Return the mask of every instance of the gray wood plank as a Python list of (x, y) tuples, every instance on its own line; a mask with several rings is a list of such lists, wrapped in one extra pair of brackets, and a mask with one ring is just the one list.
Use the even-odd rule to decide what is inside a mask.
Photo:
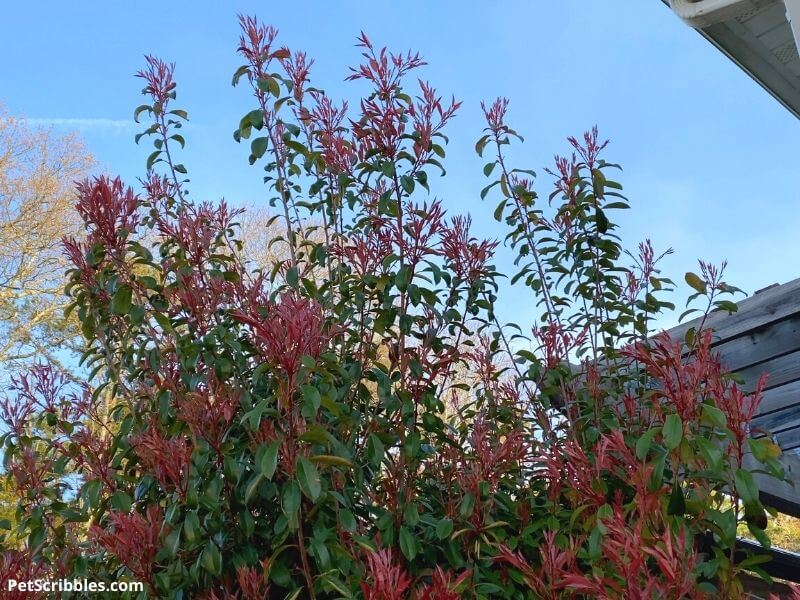
[(771, 323), (750, 331), (739, 337), (718, 344), (715, 348), (726, 367), (733, 371), (748, 367), (790, 352), (800, 350), (800, 314), (786, 319)]
[(767, 390), (763, 393), (758, 412), (759, 417), (795, 404), (800, 401), (800, 380), (789, 383)]
[[(785, 453), (791, 452), (796, 449), (800, 449), (800, 428), (795, 428), (773, 434), (774, 441), (778, 444)], [(800, 495), (798, 495), (798, 500), (800, 500)]]
[(744, 389), (750, 391), (754, 389), (757, 382), (762, 373), (767, 373), (768, 375), (764, 389), (768, 390), (800, 379), (800, 352), (792, 352), (764, 362), (735, 371), (744, 378), (745, 382)]
[(796, 404), (790, 405), (778, 410), (765, 414), (756, 416), (753, 420), (751, 424), (754, 430), (757, 429), (772, 433), (782, 432), (791, 429), (800, 427), (800, 401)]
[[(739, 308), (738, 312), (730, 315), (726, 312), (718, 312), (710, 314), (704, 326), (715, 329), (715, 338), (718, 344), (741, 335), (775, 321), (800, 313), (800, 278), (749, 297), (738, 302)], [(678, 339), (683, 339), (687, 330), (691, 327), (699, 327), (700, 319), (694, 320), (677, 326), (669, 330), (670, 335)]]

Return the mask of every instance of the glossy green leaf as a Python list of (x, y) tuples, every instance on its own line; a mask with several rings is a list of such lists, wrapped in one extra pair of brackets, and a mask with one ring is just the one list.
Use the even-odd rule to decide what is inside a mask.
[(687, 284), (699, 293), (704, 294), (706, 293), (707, 287), (706, 283), (696, 274), (692, 272), (687, 272), (685, 275), (685, 280)]
[(751, 472), (745, 469), (741, 468), (736, 470), (735, 477), (735, 485), (736, 491), (744, 503), (757, 503), (759, 499), (759, 491)]
[(651, 448), (653, 439), (656, 433), (658, 433), (658, 429), (652, 428), (646, 432), (637, 440), (635, 448), (636, 456), (638, 460), (644, 460), (647, 456)]
[(321, 482), (319, 474), (313, 463), (304, 456), (299, 456), (297, 462), (296, 469), (298, 482), (302, 491), (308, 498), (314, 502), (318, 500), (321, 493)]
[(112, 298), (111, 305), (111, 312), (118, 315), (124, 315), (130, 312), (132, 305), (132, 288), (126, 285), (122, 285), (117, 289)]
[(201, 556), (201, 561), (204, 569), (213, 575), (219, 575), (222, 570), (222, 559), (220, 551), (216, 544), (213, 540), (209, 540), (206, 545)]
[(436, 530), (436, 534), (439, 539), (444, 539), (450, 536), (453, 531), (453, 523), (451, 519), (447, 518), (443, 518), (437, 523)]
[(417, 555), (419, 551), (419, 545), (416, 539), (410, 531), (405, 527), (401, 527), (399, 534), (399, 542), (401, 551), (408, 560), (413, 560)]
[(669, 451), (677, 447), (681, 442), (683, 435), (683, 425), (680, 418), (677, 414), (671, 414), (666, 417), (662, 430), (664, 444)]
[(260, 448), (261, 454), (259, 463), (259, 467), (261, 474), (266, 480), (271, 480), (277, 468), (278, 452), (280, 444), (277, 440), (264, 445)]

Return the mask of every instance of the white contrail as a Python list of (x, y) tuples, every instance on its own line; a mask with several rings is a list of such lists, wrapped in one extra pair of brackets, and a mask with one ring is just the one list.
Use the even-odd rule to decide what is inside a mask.
[(83, 131), (90, 130), (103, 130), (109, 132), (117, 132), (122, 133), (130, 131), (134, 129), (136, 125), (134, 121), (130, 120), (120, 120), (101, 118), (25, 118), (24, 121), (28, 124), (34, 126), (43, 126), (66, 127)]

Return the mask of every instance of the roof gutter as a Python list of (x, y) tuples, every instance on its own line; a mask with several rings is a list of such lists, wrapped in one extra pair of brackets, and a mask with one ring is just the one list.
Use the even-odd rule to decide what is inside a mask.
[[(669, 0), (670, 6), (675, 14), (690, 26), (696, 29), (701, 29), (742, 15), (750, 6), (746, 0)], [(786, 0), (788, 5), (790, 1), (797, 3), (797, 0)]]

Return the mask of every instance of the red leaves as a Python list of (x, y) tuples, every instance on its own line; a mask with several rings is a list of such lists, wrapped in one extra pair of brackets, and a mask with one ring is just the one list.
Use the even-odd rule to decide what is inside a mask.
[(0, 418), (9, 430), (21, 436), (31, 424), (31, 416), (42, 412), (55, 414), (59, 411), (62, 397), (66, 387), (69, 383), (64, 374), (58, 371), (49, 365), (35, 365), (29, 372), (13, 377), (9, 388), (14, 394), (4, 395), (0, 403)]
[(9, 388), (10, 394), (4, 394), (0, 403), (0, 418), (9, 432), (19, 439), (42, 436), (44, 443), (32, 445), (20, 444), (20, 454), (8, 459), (7, 468), (14, 478), (22, 497), (30, 490), (40, 491), (58, 477), (50, 471), (58, 458), (75, 460), (79, 467), (85, 468), (88, 477), (110, 483), (110, 443), (108, 437), (103, 436), (103, 428), (97, 409), (97, 403), (86, 386), (77, 386), (68, 379), (65, 373), (49, 365), (34, 365), (28, 373), (13, 377)]
[(591, 130), (584, 133), (582, 144), (576, 138), (572, 137), (567, 139), (581, 158), (586, 167), (593, 170), (597, 165), (597, 161), (599, 154), (609, 145), (609, 139), (601, 142), (598, 139), (598, 129), (595, 125)]
[(576, 333), (566, 328), (560, 322), (551, 322), (545, 326), (535, 327), (532, 330), (533, 339), (539, 344), (538, 348), (543, 354), (545, 368), (550, 369), (562, 367), (569, 362), (570, 355), (581, 347), (587, 338), (588, 328), (584, 328)]
[(265, 26), (253, 17), (246, 17), (240, 14), (239, 23), (242, 31), (238, 52), (244, 56), (259, 75), (266, 68), (273, 59), (285, 59), (289, 57), (288, 51), (282, 48), (273, 53), (272, 46), (277, 36), (277, 29), (271, 26)]
[(165, 491), (177, 490), (181, 497), (185, 496), (192, 448), (183, 437), (172, 437), (168, 438), (161, 434), (156, 423), (152, 423), (148, 430), (130, 439), (136, 453), (147, 470), (153, 474)]
[[(283, 292), (277, 301), (270, 303), (262, 308), (252, 306), (249, 315), (239, 310), (233, 314), (234, 318), (250, 327), (253, 343), (259, 350), (264, 360), (280, 367), (286, 375), (290, 388), (294, 387), (296, 377), (301, 365), (301, 360), (305, 355), (317, 360), (325, 349), (334, 332), (326, 326), (325, 319), (321, 306), (316, 301), (307, 299), (290, 292)], [(263, 311), (267, 316), (260, 316)]]
[(500, 479), (505, 473), (517, 470), (528, 453), (528, 448), (521, 430), (513, 431), (504, 435), (498, 439), (496, 432), (491, 431), (491, 426), (484, 415), (478, 415), (475, 419), (469, 439), (471, 454), (470, 459), (464, 466), (460, 476), (462, 487), (479, 495), (478, 488), (481, 482), (488, 482), (490, 490), (494, 491), (497, 487)]
[(459, 216), (453, 218), (449, 227), (445, 228), (442, 234), (442, 252), (444, 256), (450, 263), (453, 269), (460, 278), (471, 283), (484, 276), (488, 273), (488, 264), (494, 255), (494, 251), (499, 243), (495, 241), (481, 240), (480, 242), (470, 234), (471, 217)]
[[(694, 357), (684, 360), (682, 342), (671, 339), (667, 333), (658, 334), (646, 342), (638, 342), (631, 347), (623, 349), (623, 354), (639, 362), (653, 382), (658, 384), (653, 391), (654, 396), (676, 411), (683, 423), (694, 422), (698, 419), (703, 392), (711, 382), (720, 382), (723, 372), (721, 364), (711, 353), (710, 349), (712, 332), (708, 330), (698, 333)], [(658, 401), (652, 406), (658, 416), (661, 412)]]
[(31, 582), (38, 579), (43, 579), (48, 575), (47, 566), (41, 561), (34, 560), (30, 550), (21, 550), (9, 549), (0, 553), (0, 585), (3, 592), (3, 597), (9, 600), (29, 600), (32, 596), (31, 591), (21, 591), (17, 589), (12, 589), (9, 585), (9, 581), (26, 582)]
[(391, 549), (385, 548), (366, 555), (366, 581), (361, 584), (361, 590), (364, 595), (365, 600), (405, 600), (409, 598), (416, 600), (457, 600), (463, 596), (463, 592), (459, 591), (471, 574), (466, 570), (457, 577), (438, 566), (434, 569), (431, 582), (415, 589), (411, 594), (411, 578), (397, 561)]
[(434, 570), (431, 582), (421, 588), (416, 589), (413, 595), (413, 600), (460, 600), (463, 596), (463, 592), (459, 591), (471, 575), (471, 571), (464, 571), (458, 577), (454, 578), (452, 572), (445, 572), (441, 567), (437, 565)]
[(488, 127), (492, 133), (496, 135), (506, 129), (505, 118), (509, 104), (509, 100), (505, 98), (498, 98), (487, 108), (486, 104), (482, 102), (481, 105)]
[(267, 565), (268, 561), (264, 560), (260, 566), (262, 568), (257, 568), (242, 566), (236, 569), (236, 580), (241, 590), (242, 600), (260, 600), (269, 597), (269, 586), (267, 582)]
[(343, 124), (348, 108), (347, 102), (342, 102), (340, 107), (335, 106), (329, 96), (318, 92), (312, 92), (313, 106), (310, 110), (304, 109), (300, 114), (300, 118), (303, 123), (307, 123), (314, 139), (321, 146), (322, 156), (327, 168), (334, 173), (350, 173), (356, 160), (356, 153), (354, 143), (348, 139), (348, 130)]
[(168, 63), (156, 57), (148, 55), (145, 58), (147, 65), (146, 69), (137, 72), (136, 76), (145, 80), (146, 85), (142, 93), (151, 96), (158, 113), (165, 112), (171, 98), (171, 94), (176, 86), (173, 78), (175, 63)]
[(100, 242), (108, 250), (120, 250), (123, 246), (127, 235), (134, 232), (139, 222), (138, 208), (139, 200), (130, 187), (126, 188), (119, 177), (112, 179), (103, 175), (77, 183), (78, 200), (75, 207), (88, 228), (90, 242)]
[(371, 274), (379, 274), (386, 269), (382, 263), (392, 250), (392, 243), (388, 236), (382, 231), (378, 231), (369, 227), (366, 232), (350, 235), (346, 243), (334, 246), (330, 249), (331, 253), (351, 267), (356, 274), (360, 276)]
[(691, 545), (686, 530), (675, 535), (670, 529), (663, 534), (661, 539), (654, 545), (642, 548), (643, 552), (653, 557), (663, 578), (656, 583), (656, 578), (651, 576), (647, 586), (648, 592), (659, 590), (661, 594), (670, 593), (678, 597), (701, 597), (705, 595), (697, 593), (694, 571), (697, 556)]
[[(789, 600), (800, 600), (800, 585), (796, 584), (788, 584), (789, 590), (792, 596), (789, 596)], [(770, 594), (767, 600), (786, 600), (786, 596), (781, 597), (776, 594)]]
[(313, 59), (308, 59), (305, 52), (296, 52), (289, 57), (280, 59), (292, 84), (292, 93), (295, 100), (302, 101), (304, 94), (306, 84), (309, 80), (309, 75), (310, 69), (314, 62)]
[(654, 383), (652, 393), (656, 401), (651, 407), (656, 417), (675, 410), (684, 424), (697, 424), (701, 416), (701, 410), (706, 399), (713, 398), (714, 404), (725, 415), (727, 426), (734, 435), (736, 443), (726, 446), (728, 452), (741, 464), (751, 420), (757, 411), (766, 377), (762, 377), (752, 393), (746, 393), (728, 377), (719, 359), (711, 350), (712, 331), (704, 330), (696, 334), (692, 357), (683, 357), (684, 348), (680, 341), (670, 339), (667, 333), (657, 335), (646, 343), (641, 342), (623, 350), (623, 354), (639, 362)]
[[(669, 528), (659, 537), (651, 541), (643, 537), (642, 522), (638, 521), (632, 525), (616, 507), (611, 517), (603, 520), (606, 533), (602, 536), (600, 546), (601, 558), (594, 560), (595, 569), (591, 572), (585, 572), (579, 561), (580, 543), (575, 538), (559, 544), (556, 531), (545, 532), (540, 552), (540, 566), (534, 566), (523, 556), (502, 545), (495, 560), (513, 567), (522, 574), (525, 582), (538, 598), (554, 600), (578, 594), (606, 600), (613, 600), (623, 597), (638, 600), (648, 600), (652, 598), (705, 598), (707, 594), (697, 591), (694, 569), (697, 557), (688, 540), (686, 532), (675, 533)], [(603, 568), (606, 562), (610, 568)]]
[(577, 565), (577, 558), (575, 548), (565, 552), (556, 546), (554, 532), (545, 532), (541, 551), (541, 568), (533, 567), (519, 552), (514, 552), (504, 545), (500, 545), (498, 555), (494, 560), (499, 563), (508, 565), (519, 571), (528, 587), (536, 593), (538, 598), (554, 600), (563, 597), (560, 591), (568, 585), (579, 586), (584, 579), (583, 575)]
[(150, 582), (156, 555), (161, 547), (159, 539), (164, 522), (161, 508), (151, 504), (146, 510), (145, 515), (135, 512), (130, 513), (110, 512), (107, 526), (92, 525), (89, 530), (89, 539), (112, 554), (140, 581)]
[(442, 105), (442, 98), (436, 95), (436, 91), (429, 83), (419, 80), (419, 85), (421, 94), (417, 99), (417, 103), (410, 105), (409, 111), (414, 123), (414, 130), (417, 135), (413, 148), (414, 154), (418, 161), (423, 161), (430, 151), (433, 137), (442, 130), (455, 114), (462, 103), (456, 102), (454, 96), (446, 108)]
[[(415, 102), (401, 92), (403, 79), (409, 72), (427, 64), (416, 54), (391, 54), (384, 48), (377, 51), (362, 32), (358, 45), (366, 49), (363, 53), (364, 63), (352, 69), (348, 80), (364, 79), (372, 84), (375, 93), (360, 102), (361, 116), (352, 126), (359, 158), (364, 161), (374, 153), (391, 160), (399, 156), (403, 140), (411, 133), (413, 138), (411, 151), (416, 159), (415, 168), (427, 162), (431, 157), (433, 139), (451, 119), (461, 104), (453, 98), (448, 105), (444, 105), (441, 98), (430, 84), (419, 79), (420, 94)], [(413, 126), (413, 133), (407, 130), (408, 115)]]
[(371, 82), (382, 99), (386, 99), (398, 89), (402, 79), (408, 72), (426, 65), (418, 53), (413, 54), (409, 51), (405, 55), (389, 53), (385, 47), (377, 51), (375, 49), (364, 33), (362, 32), (358, 39), (358, 46), (366, 48), (362, 55), (364, 62), (357, 67), (351, 68), (351, 75), (347, 77), (347, 80), (365, 79)]
[(177, 400), (178, 417), (187, 424), (194, 435), (198, 438), (204, 439), (216, 450), (220, 449), (228, 429), (239, 407), (239, 400), (240, 394), (230, 387), (211, 378), (209, 389), (204, 386), (200, 387), (197, 391), (181, 394)]
[(177, 214), (173, 217), (165, 211), (157, 213), (156, 224), (160, 233), (168, 239), (177, 243), (183, 248), (192, 267), (200, 267), (203, 261), (208, 258), (209, 252), (217, 240), (229, 232), (237, 217), (242, 214), (243, 209), (230, 209), (224, 200), (216, 204), (205, 202), (194, 204), (182, 204)]
[[(535, 349), (510, 357), (521, 336), (507, 338), (495, 317), (494, 242), (473, 238), (468, 216), (447, 221), (439, 200), (418, 201), (428, 189), (427, 167), (440, 165), (442, 130), (460, 106), (420, 79), (417, 98), (403, 89), (404, 77), (424, 64), (418, 54), (392, 54), (360, 36), (364, 60), (348, 77), (369, 83), (354, 123), (347, 107), (308, 87), (311, 62), (304, 53), (276, 47), (276, 29), (242, 16), (239, 53), (248, 61), (233, 79), (247, 75), (259, 105), (240, 121), (237, 141), (262, 131), (251, 143), (251, 163), (266, 157), (265, 182), (283, 206), (290, 259), (252, 274), (234, 239), (237, 213), (225, 204), (187, 203), (167, 149), (170, 114), (163, 113), (174, 93), (173, 66), (149, 56), (143, 76), (156, 122), (147, 132), (162, 132), (148, 166), (162, 153), (173, 178), (148, 174), (142, 219), (157, 242), (138, 236), (140, 200), (117, 179), (100, 178), (80, 185), (78, 210), (90, 229), (87, 243), (66, 242), (66, 250), (81, 273), (73, 278), (74, 298), (92, 344), (86, 361), (109, 379), (123, 431), (97, 425), (90, 394), (74, 395), (74, 408), (64, 409), (53, 378), (22, 384), (19, 404), (1, 407), (12, 434), (8, 464), (22, 491), (72, 508), (52, 473), (64, 457), (85, 483), (77, 508), (99, 516), (88, 537), (152, 587), (178, 582), (186, 595), (253, 600), (305, 586), (325, 595), (342, 585), (370, 600), (454, 600), (499, 582), (510, 595), (540, 597), (644, 598), (695, 595), (693, 533), (710, 529), (702, 514), (709, 490), (721, 491), (729, 479), (708, 476), (691, 443), (664, 444), (666, 416), (682, 436), (706, 432), (700, 418), (711, 404), (723, 412), (736, 440), (727, 451), (739, 462), (756, 404), (725, 378), (706, 334), (700, 334), (691, 361), (680, 344), (661, 336), (618, 353), (621, 342), (641, 333), (638, 296), (648, 287), (658, 259), (647, 241), (629, 271), (616, 264), (622, 250), (610, 236), (602, 198), (605, 179), (596, 128), (571, 143), (573, 155), (557, 159), (553, 198), (564, 195), (549, 221), (538, 207), (532, 172), (508, 168), (501, 149), (516, 134), (506, 126), (507, 99), (483, 107), (488, 129), (477, 148), (496, 142), (498, 155), (483, 172), (501, 171), (502, 212), (526, 282), (547, 314), (532, 332)], [(25, 429), (39, 416), (60, 435), (49, 445), (30, 442)], [(391, 543), (353, 567), (363, 535)], [(154, 564), (163, 531), (162, 509), (170, 516), (170, 559)], [(442, 407), (444, 394), (459, 389), (468, 392), (456, 415)], [(704, 278), (721, 289), (720, 273), (702, 264)], [(110, 294), (122, 289), (108, 319), (102, 309)], [(574, 361), (591, 341), (593, 353), (579, 368)], [(458, 567), (453, 574), (430, 561), (445, 558)], [(499, 579), (487, 568), (493, 555), (503, 570)], [(192, 568), (181, 573), (168, 566), (172, 559)], [(272, 73), (277, 61), (286, 77)]]
[(366, 600), (404, 600), (411, 585), (411, 579), (402, 567), (396, 562), (391, 549), (387, 548), (369, 553), (366, 558), (366, 581), (360, 585)]

